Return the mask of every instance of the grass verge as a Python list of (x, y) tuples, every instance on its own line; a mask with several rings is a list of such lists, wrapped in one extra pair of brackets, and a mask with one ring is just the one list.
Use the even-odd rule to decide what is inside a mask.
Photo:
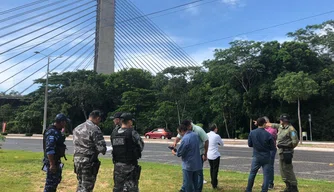
[[(0, 183), (1, 191), (12, 192), (38, 192), (43, 190), (45, 179), (45, 172), (41, 171), (42, 163), (42, 153), (28, 152), (24, 151), (0, 150)], [(182, 182), (182, 175), (181, 166), (155, 163), (151, 163), (141, 162), (142, 170), (140, 181), (140, 191), (145, 192), (174, 192), (180, 189)], [(230, 172), (220, 170), (219, 175), (219, 185), (222, 189), (217, 191), (243, 192), (247, 183), (248, 174), (244, 173)], [(101, 158), (102, 163), (95, 187), (95, 192), (112, 191), (113, 183), (113, 165), (111, 159)], [(58, 187), (58, 192), (76, 191), (77, 180), (73, 170), (72, 156), (68, 156), (68, 160), (64, 162), (65, 166), (63, 172), (63, 177), (62, 181)], [(334, 182), (315, 180), (298, 179), (300, 192), (329, 192), (334, 190)], [(211, 189), (209, 174), (209, 169), (204, 169), (204, 176), (208, 183), (204, 185), (203, 191), (208, 192), (215, 191)], [(275, 191), (279, 191), (284, 188), (284, 184), (279, 176), (275, 176)], [(254, 186), (253, 191), (260, 191), (263, 177), (258, 174)]]

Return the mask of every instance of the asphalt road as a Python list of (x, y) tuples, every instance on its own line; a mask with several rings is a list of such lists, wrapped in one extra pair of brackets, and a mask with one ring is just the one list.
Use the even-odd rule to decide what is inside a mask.
[[(334, 181), (334, 166), (330, 166), (329, 164), (334, 162), (334, 152), (299, 151), (295, 151), (293, 162), (295, 172), (298, 178), (322, 179), (325, 180)], [(252, 152), (250, 148), (230, 147), (224, 147), (220, 150), (221, 156), (221, 164), (220, 168), (226, 170), (249, 172), (252, 156)], [(165, 164), (181, 164), (181, 159), (172, 155), (166, 144), (146, 143), (141, 161), (152, 162), (157, 162)], [(36, 139), (15, 139), (7, 138), (3, 146), (4, 149), (21, 150), (40, 152), (42, 151), (42, 140)], [(73, 154), (73, 146), (72, 141), (65, 141), (69, 149), (67, 153)], [(276, 155), (275, 168), (275, 174), (279, 174), (279, 166)], [(106, 156), (107, 158), (111, 158), (110, 151)], [(209, 167), (208, 162), (205, 162), (205, 167)], [(110, 145), (109, 141), (106, 145)]]

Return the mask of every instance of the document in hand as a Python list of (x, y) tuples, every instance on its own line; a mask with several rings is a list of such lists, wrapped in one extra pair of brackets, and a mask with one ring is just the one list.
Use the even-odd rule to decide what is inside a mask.
[(107, 151), (109, 151), (113, 150), (112, 146), (107, 146)]

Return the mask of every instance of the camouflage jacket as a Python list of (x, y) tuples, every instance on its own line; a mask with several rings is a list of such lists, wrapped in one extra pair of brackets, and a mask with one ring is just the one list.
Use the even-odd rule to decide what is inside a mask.
[[(277, 145), (279, 145), (290, 149), (293, 151), (294, 148), (298, 146), (299, 141), (298, 137), (297, 132), (293, 126), (292, 125), (288, 125), (284, 127), (282, 125), (278, 124), (272, 124), (272, 127), (278, 129), (277, 140)], [(283, 153), (283, 149), (281, 148), (277, 150), (279, 154)]]
[(87, 121), (77, 126), (73, 131), (74, 154), (83, 154), (89, 156), (94, 155), (98, 156), (99, 153), (102, 153), (104, 156), (106, 152), (106, 143), (104, 139), (103, 135), (99, 127), (89, 120), (87, 120)]

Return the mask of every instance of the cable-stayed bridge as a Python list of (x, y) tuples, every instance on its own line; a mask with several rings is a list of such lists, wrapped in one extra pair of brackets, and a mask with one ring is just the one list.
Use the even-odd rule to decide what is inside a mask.
[(34, 87), (32, 80), (46, 77), (47, 66), (49, 66), (49, 72), (63, 73), (69, 71), (84, 70), (94, 70), (99, 73), (109, 74), (116, 71), (129, 68), (138, 68), (146, 70), (152, 73), (157, 73), (171, 66), (180, 67), (197, 66), (196, 62), (182, 49), (129, 0), (41, 0), (31, 1), (29, 3), (5, 10), (0, 12), (1, 17), (0, 22), (1, 26), (0, 31), (0, 92), (7, 93), (15, 90), (22, 94), (32, 91)]

